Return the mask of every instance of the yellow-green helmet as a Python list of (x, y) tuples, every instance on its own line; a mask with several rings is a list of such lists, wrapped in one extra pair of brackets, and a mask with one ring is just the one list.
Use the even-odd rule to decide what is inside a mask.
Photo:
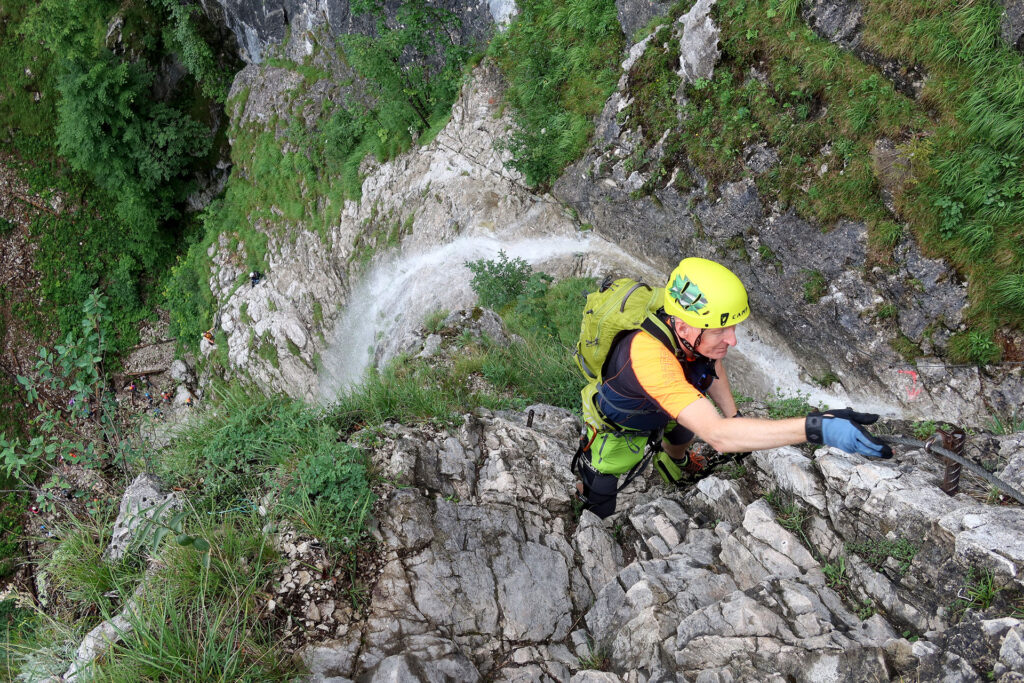
[(738, 277), (724, 266), (706, 259), (693, 257), (682, 260), (670, 276), (665, 288), (664, 309), (667, 314), (677, 317), (693, 327), (702, 328), (722, 328), (740, 323), (748, 317), (749, 311), (747, 292)]

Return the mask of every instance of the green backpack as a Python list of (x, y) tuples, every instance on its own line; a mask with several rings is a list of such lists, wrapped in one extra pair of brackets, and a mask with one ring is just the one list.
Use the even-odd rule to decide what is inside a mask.
[(612, 282), (605, 280), (599, 290), (588, 295), (582, 318), (580, 335), (574, 354), (574, 359), (587, 384), (581, 392), (584, 420), (598, 432), (618, 430), (602, 417), (595, 404), (594, 399), (601, 381), (605, 362), (614, 344), (627, 333), (641, 328), (647, 330), (676, 353), (674, 336), (656, 314), (663, 304), (664, 290), (630, 278), (621, 278)]

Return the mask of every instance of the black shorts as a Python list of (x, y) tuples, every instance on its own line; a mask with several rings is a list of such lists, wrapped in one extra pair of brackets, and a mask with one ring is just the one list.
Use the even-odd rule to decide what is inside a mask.
[(665, 428), (663, 439), (669, 443), (676, 446), (688, 444), (695, 438), (695, 433), (674, 421), (670, 421)]
[(585, 501), (585, 509), (589, 510), (602, 519), (607, 517), (614, 513), (616, 507), (617, 491), (619, 483), (618, 476), (599, 472), (589, 464), (589, 453), (586, 453), (580, 464), (580, 473), (583, 486), (583, 497)]

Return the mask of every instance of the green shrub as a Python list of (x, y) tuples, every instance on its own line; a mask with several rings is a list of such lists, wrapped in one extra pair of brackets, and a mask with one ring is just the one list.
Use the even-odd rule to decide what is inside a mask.
[(148, 602), (147, 609), (134, 611), (129, 618), (130, 628), (97, 665), (96, 678), (114, 683), (126, 683), (143, 680), (160, 680), (201, 681), (228, 680), (249, 683), (293, 680), (296, 667), (275, 648), (275, 639), (271, 624), (255, 617), (255, 601), (251, 598), (244, 603), (207, 601), (200, 593), (176, 600), (168, 596), (160, 596)]
[(376, 36), (349, 34), (342, 37), (347, 60), (365, 80), (376, 101), (373, 120), (378, 124), (373, 132), (385, 147), (395, 137), (408, 139), (410, 127), (417, 131), (427, 130), (438, 116), (447, 116), (461, 86), (462, 69), (470, 54), (469, 49), (454, 42), (460, 22), (457, 16), (445, 9), (433, 6), (422, 0), (413, 0), (399, 4), (392, 21), (387, 20), (383, 0), (357, 0), (351, 4), (353, 13), (368, 14), (376, 18)]
[(202, 480), (202, 494), (197, 505), (219, 509), (233, 508), (240, 500), (247, 500), (258, 490), (270, 484), (278, 469), (309, 454), (333, 447), (337, 433), (323, 421), (320, 411), (283, 396), (265, 396), (256, 388), (235, 384), (217, 391), (213, 406), (202, 414), (202, 418), (176, 437), (171, 447), (161, 453), (157, 470), (168, 480), (184, 486)]
[(993, 339), (991, 335), (979, 330), (973, 330), (952, 335), (949, 342), (949, 350), (951, 358), (956, 362), (973, 363), (979, 365), (989, 364), (998, 362), (1002, 356), (1002, 349)]
[(447, 318), (450, 312), (446, 309), (438, 309), (429, 313), (424, 320), (423, 324), (426, 331), (430, 334), (434, 334), (441, 331), (444, 322)]
[(521, 293), (505, 315), (509, 329), (523, 339), (503, 348), (488, 346), (481, 368), (484, 376), (498, 387), (513, 391), (527, 402), (543, 402), (579, 412), (580, 392), (583, 382), (572, 358), (572, 351), (578, 338), (580, 322), (585, 301), (583, 294), (596, 286), (592, 278), (570, 278), (551, 285), (550, 280), (530, 279), (535, 285)]
[(308, 522), (312, 519), (320, 520), (314, 530), (320, 540), (342, 550), (352, 550), (361, 539), (364, 521), (370, 511), (374, 497), (370, 489), (367, 458), (358, 450), (344, 443), (330, 444), (324, 443), (319, 451), (307, 455), (299, 462), (295, 473), (296, 485), (288, 485), (282, 492), (282, 502), (294, 510), (303, 511), (315, 511), (314, 515), (305, 514), (300, 517)]
[(215, 309), (215, 300), (208, 283), (210, 272), (210, 260), (206, 252), (208, 245), (204, 242), (199, 242), (190, 246), (184, 258), (178, 257), (177, 264), (169, 270), (164, 289), (164, 299), (169, 315), (169, 329), (171, 336), (175, 338), (179, 353), (189, 349), (196, 349), (202, 334), (213, 326)]
[(82, 521), (70, 516), (67, 521), (55, 530), (60, 541), (52, 551), (46, 555), (41, 568), (47, 577), (47, 584), (55, 604), (70, 607), (78, 613), (114, 614), (117, 610), (117, 606), (131, 595), (133, 581), (141, 576), (145, 568), (136, 553), (128, 553), (123, 561), (112, 563), (103, 559), (103, 553), (110, 542), (109, 526), (113, 520), (102, 519)]
[(920, 421), (915, 423), (912, 429), (915, 436), (919, 439), (926, 439), (934, 435), (938, 426), (936, 422), (931, 420), (927, 420), (925, 421)]
[(523, 259), (518, 257), (509, 259), (504, 251), (500, 249), (497, 260), (481, 259), (464, 264), (474, 274), (470, 285), (477, 294), (480, 305), (500, 312), (514, 302), (525, 291), (527, 283), (533, 273), (532, 267)]
[(768, 414), (771, 419), (778, 419), (804, 416), (808, 413), (818, 409), (808, 402), (809, 395), (797, 391), (794, 396), (787, 397), (782, 393), (781, 389), (776, 389), (776, 398), (766, 400)]
[(338, 396), (330, 412), (333, 424), (344, 432), (352, 431), (360, 426), (377, 426), (390, 419), (405, 424), (431, 420), (450, 425), (456, 425), (461, 415), (480, 405), (490, 408), (509, 408), (510, 404), (486, 393), (475, 393), (468, 387), (464, 376), (456, 375), (442, 368), (432, 368), (423, 363), (400, 357), (395, 359), (384, 369), (371, 368), (361, 382)]
[(223, 103), (226, 97), (232, 77), (232, 72), (226, 67), (219, 65), (207, 38), (203, 36), (204, 28), (207, 32), (212, 28), (206, 25), (204, 12), (197, 5), (183, 4), (173, 0), (150, 0), (151, 3), (160, 6), (171, 19), (164, 24), (163, 38), (165, 43), (179, 56), (183, 65), (201, 86), (204, 94), (211, 99)]
[(912, 562), (918, 551), (918, 547), (906, 538), (900, 538), (893, 540), (883, 538), (857, 543), (850, 543), (846, 545), (847, 551), (857, 554), (874, 569), (879, 570), (889, 558), (893, 558), (899, 565), (899, 574), (904, 574), (908, 571)]
[(804, 300), (808, 303), (812, 304), (816, 303), (824, 296), (827, 291), (827, 285), (823, 274), (817, 270), (804, 269), (804, 272), (807, 277), (803, 285), (804, 293)]
[(183, 196), (173, 186), (194, 158), (206, 155), (210, 142), (205, 126), (165, 103), (154, 102), (149, 95), (154, 75), (141, 62), (123, 62), (109, 53), (101, 53), (95, 61), (69, 61), (58, 81), (59, 92), (57, 139), (58, 147), (74, 168), (83, 171), (117, 200), (116, 208), (119, 216), (138, 233), (138, 239), (146, 245), (154, 240), (160, 222), (171, 216), (173, 199)]
[(619, 73), (619, 62), (624, 43), (613, 0), (528, 0), (519, 4), (519, 12), (507, 29), (492, 41), (491, 53), (505, 74), (509, 84), (505, 99), (513, 106), (516, 126), (508, 143), (513, 156), (511, 166), (522, 172), (530, 185), (550, 183), (583, 152), (593, 128), (592, 120), (614, 89)]

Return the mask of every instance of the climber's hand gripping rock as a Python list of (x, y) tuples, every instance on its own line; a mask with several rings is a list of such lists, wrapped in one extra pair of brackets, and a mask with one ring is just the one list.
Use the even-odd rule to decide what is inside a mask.
[(847, 408), (830, 410), (823, 412), (813, 412), (807, 415), (805, 425), (807, 440), (812, 443), (816, 443), (834, 447), (850, 453), (856, 453), (866, 457), (889, 459), (893, 456), (891, 448), (870, 434), (863, 426), (875, 423), (879, 416), (875, 414), (861, 413)]

